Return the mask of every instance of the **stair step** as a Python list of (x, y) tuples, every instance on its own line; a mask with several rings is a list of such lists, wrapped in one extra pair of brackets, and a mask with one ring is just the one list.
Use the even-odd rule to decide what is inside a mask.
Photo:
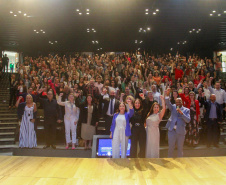
[(13, 120), (17, 120), (17, 118), (0, 118), (0, 121), (4, 121)]
[[(18, 125), (18, 122), (0, 122), (0, 126), (4, 125), (12, 125), (10, 126), (14, 125)], [(5, 127), (7, 126), (3, 126)]]
[(15, 141), (15, 138), (0, 138), (0, 142), (7, 141)]
[(16, 127), (0, 127), (0, 130), (7, 130), (12, 129), (16, 129)]
[(15, 135), (15, 133), (13, 132), (2, 132), (4, 133), (0, 133), (0, 136), (7, 135)]
[(11, 144), (12, 145), (8, 144), (10, 145), (0, 145), (0, 149), (13, 148), (17, 147), (17, 145)]

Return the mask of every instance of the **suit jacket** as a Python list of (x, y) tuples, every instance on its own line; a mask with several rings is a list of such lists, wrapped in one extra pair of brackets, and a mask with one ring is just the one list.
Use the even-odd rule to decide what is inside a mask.
[[(204, 119), (207, 121), (209, 118), (211, 107), (211, 101), (209, 100), (210, 101), (205, 101), (204, 103), (206, 111), (205, 116), (204, 114)], [(216, 109), (217, 115), (217, 120), (218, 122), (222, 121), (222, 119), (221, 108), (219, 104), (215, 101), (216, 108), (217, 110)]]
[[(134, 113), (134, 109), (130, 109), (130, 110), (129, 112), (125, 112), (126, 125), (125, 134), (128, 138), (131, 134), (130, 123), (130, 119), (133, 115)], [(112, 124), (110, 130), (112, 133), (112, 139), (114, 135), (114, 132), (116, 124), (116, 119), (119, 114), (120, 113), (115, 113), (113, 117)]]
[(183, 135), (187, 134), (186, 133), (185, 126), (186, 128), (186, 123), (189, 123), (191, 119), (190, 118), (190, 109), (183, 107), (183, 106), (180, 108), (183, 113), (183, 115), (177, 112), (176, 108), (176, 104), (171, 105), (169, 98), (166, 98), (165, 100), (166, 104), (171, 112), (171, 115), (166, 125), (166, 129), (167, 127), (169, 131), (172, 131), (174, 128), (176, 121), (177, 123), (176, 133)]
[[(103, 102), (104, 103), (103, 110), (103, 115), (105, 116), (107, 113), (110, 101), (110, 99), (103, 99), (103, 96), (101, 96), (100, 101), (100, 106)], [(115, 99), (114, 109), (114, 113), (117, 111), (119, 107), (119, 102), (120, 104), (119, 100)]]

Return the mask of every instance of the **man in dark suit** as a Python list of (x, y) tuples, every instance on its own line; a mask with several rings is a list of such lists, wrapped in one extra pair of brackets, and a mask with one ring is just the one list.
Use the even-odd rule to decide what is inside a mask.
[(110, 128), (111, 126), (114, 113), (116, 112), (119, 107), (119, 101), (116, 99), (115, 98), (116, 93), (115, 90), (111, 90), (109, 94), (109, 98), (104, 98), (104, 94), (105, 96), (107, 92), (106, 89), (103, 89), (103, 91), (101, 95), (100, 101), (100, 105), (102, 105), (103, 102), (103, 106), (102, 111), (105, 122), (105, 130), (107, 135), (110, 135)]
[(205, 105), (206, 111), (204, 118), (205, 118), (207, 125), (207, 145), (208, 149), (211, 145), (212, 140), (213, 141), (213, 145), (218, 148), (220, 146), (218, 146), (219, 128), (219, 124), (222, 120), (222, 116), (221, 109), (220, 105), (216, 102), (216, 96), (215, 94), (211, 94), (210, 99), (210, 101), (206, 101), (204, 105)]

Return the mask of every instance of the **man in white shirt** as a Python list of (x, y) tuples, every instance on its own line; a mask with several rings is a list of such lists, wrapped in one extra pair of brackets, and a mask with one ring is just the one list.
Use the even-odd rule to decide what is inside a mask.
[(98, 76), (95, 83), (94, 82), (94, 86), (98, 88), (100, 94), (101, 93), (102, 93), (103, 84), (101, 82), (102, 79), (101, 76)]
[(160, 95), (161, 95), (158, 91), (157, 93), (157, 89), (156, 85), (152, 85), (151, 87), (154, 100), (156, 101), (161, 105)]
[(206, 100), (209, 100), (210, 98), (210, 94), (211, 96), (210, 91), (208, 87), (208, 85), (206, 81), (202, 82), (204, 81), (202, 80), (201, 80), (197, 87), (198, 90), (201, 86), (203, 82), (203, 89), (206, 97)]

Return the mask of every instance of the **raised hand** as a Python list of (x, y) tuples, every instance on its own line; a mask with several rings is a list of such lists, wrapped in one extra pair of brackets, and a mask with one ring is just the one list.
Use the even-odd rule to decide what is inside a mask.
[(58, 95), (62, 97), (63, 95), (63, 93), (61, 93)]

